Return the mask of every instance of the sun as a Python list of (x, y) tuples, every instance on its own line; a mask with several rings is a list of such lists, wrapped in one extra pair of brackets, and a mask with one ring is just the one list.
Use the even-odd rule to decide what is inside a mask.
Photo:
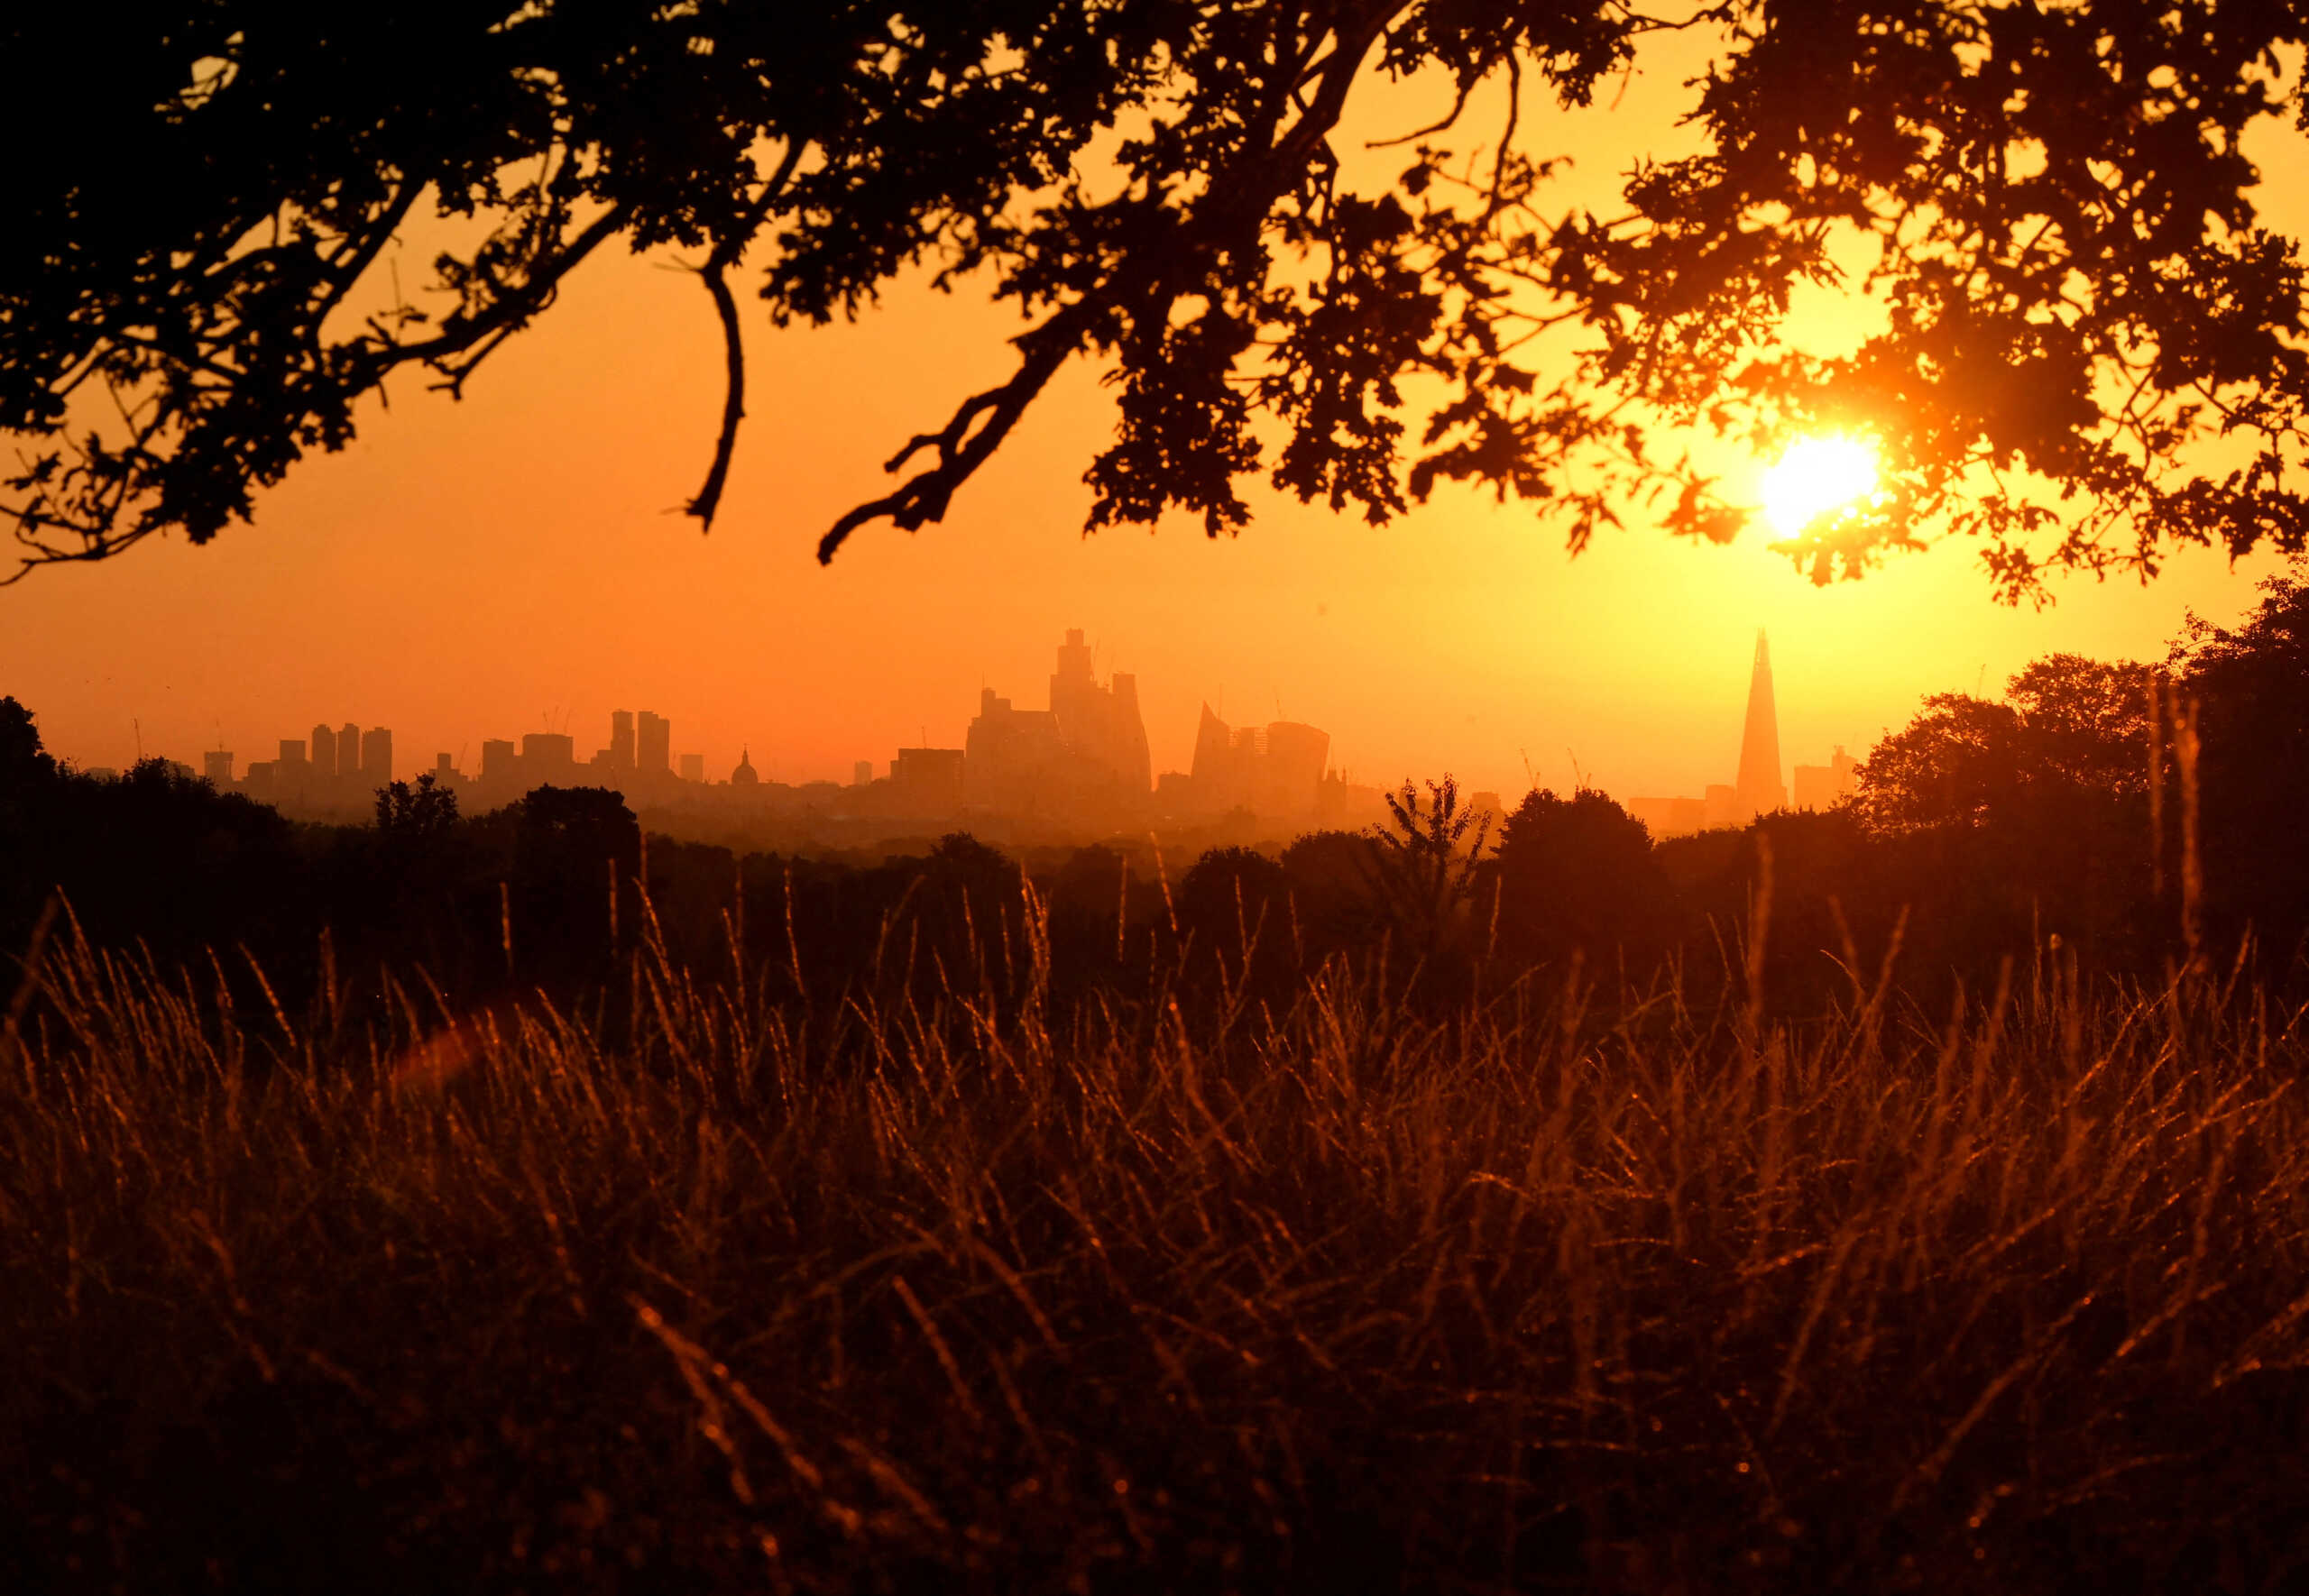
[(1846, 436), (1803, 438), (1790, 446), (1779, 462), (1763, 474), (1761, 484), (1765, 518), (1783, 536), (1796, 537), (1822, 517), (1847, 509), (1871, 495), (1878, 482), (1875, 452), (1867, 444)]

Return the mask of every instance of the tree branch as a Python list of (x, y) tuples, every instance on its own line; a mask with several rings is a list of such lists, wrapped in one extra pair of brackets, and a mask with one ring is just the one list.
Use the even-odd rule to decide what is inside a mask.
[[(915, 531), (925, 523), (942, 519), (953, 492), (994, 450), (1065, 360), (1076, 351), (1095, 300), (1077, 301), (1020, 341), (1029, 349), (1019, 369), (1007, 383), (965, 401), (941, 434), (917, 436), (888, 465), (894, 472), (921, 448), (936, 447), (940, 463), (912, 477), (895, 492), (851, 509), (822, 537), (816, 553), (820, 564), (827, 564), (852, 530), (869, 521), (886, 517), (903, 530)], [(971, 422), (983, 414), (987, 418), (974, 432), (967, 431)]]
[(1142, 318), (1159, 316), (1179, 295), (1164, 276), (1172, 261), (1194, 261), (1200, 241), (1226, 237), (1247, 220), (1255, 227), (1280, 192), (1299, 179), (1341, 115), (1348, 87), (1398, 7), (1393, 0), (1379, 0), (1353, 22), (1336, 28), (1334, 49), (1301, 76), (1319, 81), (1317, 93), (1280, 138), (1265, 138), (1265, 124), (1279, 117), (1288, 95), (1273, 100), (1237, 170), (1227, 181), (1215, 181), (1170, 251), (1153, 249), (1128, 257), (1123, 266), (1018, 341), (1026, 354), (1017, 372), (1005, 384), (964, 400), (940, 432), (915, 436), (885, 467), (894, 472), (919, 451), (934, 447), (940, 460), (889, 494), (851, 509), (824, 534), (817, 548), (820, 564), (828, 564), (853, 530), (883, 517), (907, 532), (942, 519), (954, 492), (998, 445), (1064, 361), (1083, 347), (1099, 320), (1123, 303), (1145, 296)]
[(720, 240), (699, 274), (715, 305), (725, 344), (725, 399), (714, 452), (704, 486), (685, 506), (685, 513), (701, 521), (701, 533), (710, 533), (731, 466), (739, 426), (744, 417), (744, 353), (742, 326), (726, 279), (727, 270), (736, 263), (774, 206), (789, 187), (805, 147), (802, 140), (789, 139), (779, 165), (740, 224)]
[(739, 427), (744, 414), (744, 346), (739, 314), (718, 252), (701, 271), (701, 278), (713, 298), (722, 326), (725, 346), (726, 380), (725, 399), (713, 458), (703, 487), (685, 506), (685, 512), (701, 522), (701, 532), (710, 532), (726, 482)]

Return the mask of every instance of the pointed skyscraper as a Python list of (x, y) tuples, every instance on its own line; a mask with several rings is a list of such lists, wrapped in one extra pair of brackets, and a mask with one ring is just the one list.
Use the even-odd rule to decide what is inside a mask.
[(1780, 766), (1775, 702), (1767, 635), (1759, 628), (1734, 794), (1735, 804), (1745, 817), (1783, 808), (1788, 802)]

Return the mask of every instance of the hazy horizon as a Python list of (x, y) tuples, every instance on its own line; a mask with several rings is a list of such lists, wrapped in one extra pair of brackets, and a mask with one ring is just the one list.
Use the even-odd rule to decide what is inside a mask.
[[(853, 325), (774, 332), (750, 309), (748, 413), (720, 519), (706, 538), (679, 511), (706, 463), (722, 396), (722, 344), (707, 299), (674, 252), (605, 253), (572, 274), (551, 313), (496, 355), (455, 402), (404, 373), (342, 454), (313, 456), (207, 549), (159, 538), (115, 561), (46, 570), (0, 592), (0, 687), (33, 709), (51, 748), (86, 766), (126, 766), (136, 747), (188, 761), (219, 744), (249, 759), (323, 720), (392, 727), (402, 770), (566, 720), (584, 745), (617, 708), (658, 710), (719, 777), (746, 748), (766, 779), (845, 779), (858, 758), (886, 764), (900, 744), (958, 746), (981, 686), (1038, 705), (1056, 638), (1080, 626), (1099, 647), (1099, 669), (1136, 672), (1156, 770), (1185, 768), (1201, 700), (1234, 720), (1303, 720), (1331, 732), (1334, 763), (1375, 784), (1451, 772), (1474, 789), (1569, 784), (1578, 769), (1612, 793), (1691, 793), (1732, 776), (1754, 629), (1771, 633), (1786, 761), (1820, 763), (1838, 742), (1858, 756), (1933, 692), (1994, 690), (2031, 658), (2061, 649), (2109, 658), (2159, 656), (2190, 609), (2223, 620), (2247, 609), (2266, 556), (2231, 572), (2217, 552), (2185, 552), (2153, 584), (2055, 580), (2056, 605), (2041, 612), (1998, 608), (1969, 544), (1895, 559), (1861, 582), (1816, 589), (1752, 529), (1730, 547), (1694, 546), (1647, 527), (1604, 536), (1577, 561), (1526, 511), (1455, 488), (1380, 529), (1246, 482), (1255, 521), (1239, 539), (1212, 543), (1185, 521), (1082, 537), (1084, 464), (1112, 436), (1112, 406), (1090, 368), (1070, 364), (939, 524), (912, 537), (876, 525), (821, 569), (814, 544), (837, 515), (889, 482), (880, 468), (897, 444), (1007, 369), (1018, 321), (971, 291), (938, 295), (916, 271)], [(1634, 149), (1662, 152), (1694, 137), (1669, 127), (1685, 64), (1666, 46), (1598, 109), (1547, 115), (1577, 161), (1560, 199), (1601, 202)], [(1357, 114), (1357, 142), (1414, 126), (1449, 97), (1423, 81), (1375, 95)], [(2287, 227), (2304, 207), (2283, 160), (2264, 157), (2266, 221)], [(1852, 306), (1810, 301), (1807, 326), (1829, 342), (1850, 330)], [(407, 228), (400, 254), (417, 277), (440, 224)], [(1750, 488), (1767, 463), (1724, 455), (1712, 456), (1735, 488)], [(1349, 169), (1384, 182), (1403, 154), (1354, 151)]]

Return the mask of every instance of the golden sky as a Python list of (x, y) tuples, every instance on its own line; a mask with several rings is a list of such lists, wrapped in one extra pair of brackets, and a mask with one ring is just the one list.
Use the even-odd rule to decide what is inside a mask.
[[(2182, 555), (2157, 584), (2065, 582), (2044, 612), (1997, 608), (1967, 546), (1900, 559), (1863, 582), (1817, 590), (1752, 533), (1730, 548), (1695, 547), (1644, 528), (1605, 537), (1577, 561), (1525, 511), (1454, 489), (1382, 529), (1254, 490), (1255, 522), (1239, 539), (1212, 543), (1188, 523), (1082, 537), (1082, 469), (1110, 432), (1106, 396), (1087, 367), (1066, 371), (939, 525), (910, 537), (880, 524), (860, 531), (829, 570), (814, 563), (814, 540), (836, 514), (884, 489), (880, 465), (897, 444), (1007, 371), (1011, 313), (906, 284), (856, 326), (751, 335), (749, 414), (720, 522), (707, 538), (676, 511), (704, 473), (721, 399), (719, 336), (705, 294), (667, 259), (610, 254), (584, 265), (539, 326), (497, 353), (458, 404), (404, 371), (344, 454), (313, 460), (207, 549), (152, 543), (107, 565), (44, 571), (0, 593), (0, 688), (32, 707), (51, 748), (87, 765), (126, 765), (136, 748), (190, 761), (221, 742), (246, 762), (322, 720), (391, 726), (404, 774), (446, 750), (474, 769), (482, 739), (567, 725), (584, 755), (605, 742), (612, 708), (668, 714), (675, 743), (722, 777), (745, 747), (767, 777), (847, 779), (855, 758), (886, 763), (899, 744), (959, 746), (982, 683), (1038, 708), (1062, 631), (1083, 627), (1106, 669), (1136, 671), (1157, 770), (1185, 767), (1200, 700), (1237, 723), (1288, 717), (1328, 729), (1336, 763), (1375, 783), (1451, 771), (1478, 789), (1569, 784), (1574, 768), (1616, 794), (1688, 793), (1733, 776), (1753, 629), (1771, 629), (1785, 757), (1821, 763), (1835, 743), (1859, 753), (1932, 692), (1995, 687), (2033, 656), (2060, 648), (2111, 656), (2158, 655), (2189, 608), (2224, 619), (2244, 609), (2266, 563), (2232, 572), (2218, 555)], [(1551, 123), (1589, 186), (1609, 180), (1674, 105), (1675, 62), (1633, 81), (1614, 108)], [(2305, 217), (2295, 179), (2268, 209), (2298, 234)], [(1379, 106), (1417, 126), (1418, 94)]]

